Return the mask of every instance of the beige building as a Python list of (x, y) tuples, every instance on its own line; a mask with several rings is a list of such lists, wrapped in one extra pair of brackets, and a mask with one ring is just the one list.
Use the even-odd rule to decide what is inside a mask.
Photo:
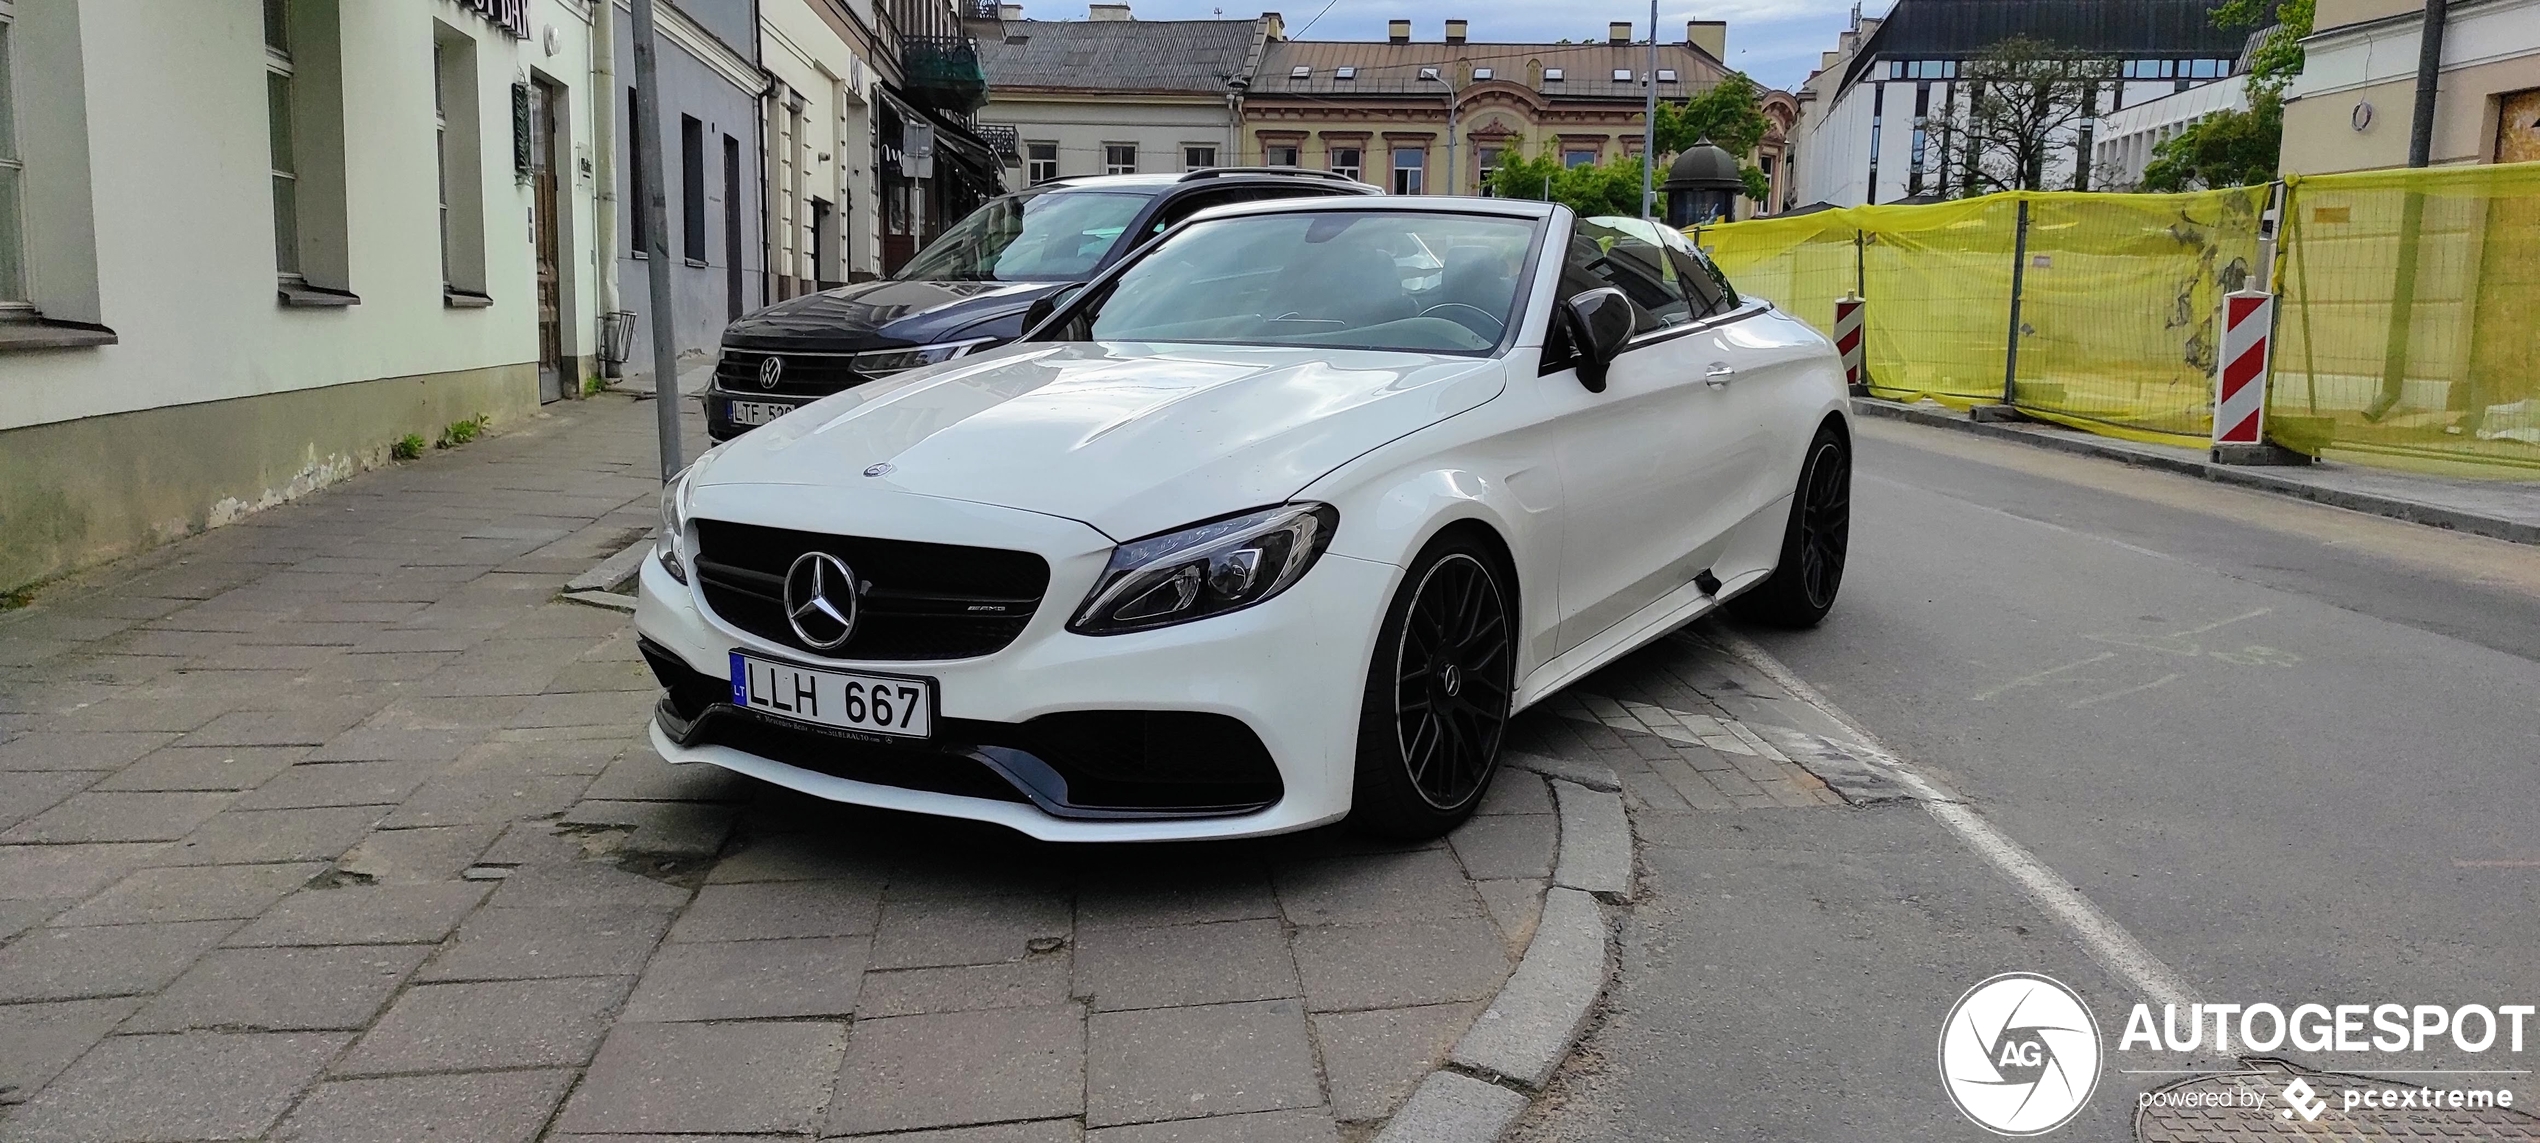
[[(2288, 89), (2281, 164), (2287, 172), (2313, 173), (2404, 166), (2408, 158), (2423, 19), (2423, 0), (2318, 0), (2314, 34), (2305, 40), (2305, 70)], [(2430, 151), (2432, 164), (2540, 161), (2540, 0), (2459, 0), (2449, 5)]]
[[(1466, 20), (1445, 20), (1437, 40), (1414, 39), (1411, 21), (1395, 20), (1387, 42), (1272, 40), (1242, 101), (1244, 164), (1301, 166), (1340, 172), (1398, 193), (1476, 194), (1502, 155), (1535, 155), (1548, 148), (1572, 166), (1641, 153), (1649, 44), (1633, 42), (1633, 25), (1614, 22), (1601, 41), (1563, 44), (1490, 43), (1469, 40)], [(1724, 76), (1725, 23), (1696, 20), (1686, 27), (1684, 41), (1659, 45), (1655, 79), (1659, 98), (1679, 101), (1703, 92)]]

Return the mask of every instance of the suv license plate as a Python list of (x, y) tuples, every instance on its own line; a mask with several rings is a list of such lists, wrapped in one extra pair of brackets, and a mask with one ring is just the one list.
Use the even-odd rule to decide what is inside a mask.
[(912, 738), (930, 738), (935, 710), (935, 680), (814, 669), (734, 651), (730, 653), (730, 676), (734, 704), (761, 713), (808, 724), (867, 733)]
[(782, 403), (731, 400), (726, 402), (727, 417), (733, 424), (745, 426), (765, 425), (791, 411), (796, 406)]

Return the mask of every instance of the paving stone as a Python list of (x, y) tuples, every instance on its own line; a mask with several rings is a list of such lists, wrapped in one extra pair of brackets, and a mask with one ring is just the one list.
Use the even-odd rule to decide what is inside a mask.
[(177, 738), (176, 734), (157, 732), (101, 731), (72, 733), (30, 732), (0, 743), (0, 771), (83, 770), (112, 769), (121, 767)]
[(528, 698), (480, 696), (454, 697), (416, 695), (404, 697), (383, 707), (361, 725), (370, 728), (405, 730), (436, 729), (440, 730), (475, 729), (489, 732), (505, 724), (527, 704)]
[(303, 747), (231, 747), (209, 748), (170, 747), (157, 750), (98, 784), (100, 790), (161, 792), (178, 791), (242, 791), (257, 787), (280, 773), (307, 752)]
[(1432, 1004), (1483, 999), (1492, 995), (1511, 969), (1498, 930), (1486, 919), (1476, 917), (1441, 920), (1408, 920), (1384, 925), (1316, 927), (1297, 931), (1293, 945), (1309, 1004), (1317, 1012)]
[(558, 1123), (563, 1131), (671, 1132), (804, 1132), (817, 1122), (844, 1052), (845, 1026), (837, 1023), (768, 1021), (731, 1024), (621, 1024), (612, 1031)]
[(1294, 999), (1261, 1002), (1092, 1014), (1088, 1021), (1086, 1123), (1090, 1127), (1317, 1106), (1323, 1102), (1301, 1003)]
[(1083, 1111), (1085, 1087), (1085, 1031), (1082, 1011), (1071, 1005), (857, 1020), (823, 1128), (823, 1135), (871, 1133), (1076, 1116)]
[(1202, 866), (1181, 869), (1149, 867), (1138, 871), (1087, 870), (1077, 901), (1077, 924), (1084, 931), (1279, 917), (1278, 903), (1266, 870), (1250, 862), (1235, 866)]
[(229, 804), (236, 795), (224, 793), (123, 793), (91, 792), (76, 794), (0, 834), (0, 843), (64, 843), (173, 841), (182, 838)]
[(728, 802), (744, 800), (752, 793), (751, 783), (742, 776), (720, 767), (702, 764), (671, 765), (646, 744), (613, 759), (586, 795), (596, 799), (639, 801), (675, 801)]
[[(469, 747), (452, 766), (454, 770), (494, 770), (522, 774), (599, 776), (625, 748), (624, 744), (603, 740), (574, 739), (542, 742), (485, 741)], [(601, 796), (595, 789), (585, 796)]]
[(1500, 931), (1512, 955), (1521, 955), (1531, 938), (1539, 918), (1548, 881), (1542, 879), (1477, 881), (1474, 887), (1482, 898), (1489, 916)]
[(594, 975), (632, 975), (639, 972), (670, 923), (670, 911), (641, 905), (573, 908), (483, 908), (464, 921), (451, 944), (422, 971), (425, 980), (510, 980)]
[(732, 806), (691, 802), (615, 801), (585, 799), (561, 818), (569, 826), (606, 827), (625, 831), (616, 848), (625, 852), (676, 858), (706, 859), (719, 853), (731, 832), (737, 811)]
[(1554, 813), (1554, 805), (1544, 780), (1534, 774), (1512, 768), (1502, 768), (1495, 775), (1481, 805), (1476, 808), (1475, 816), (1491, 816), (1505, 814)]
[(46, 845), (0, 845), (0, 899), (84, 898), (163, 854), (169, 847), (164, 844), (68, 844)]
[(514, 727), (591, 726), (638, 726), (650, 713), (658, 699), (651, 690), (637, 692), (610, 691), (566, 694), (540, 694), (529, 700), (522, 711), (508, 723)]
[(1505, 1087), (1449, 1071), (1435, 1071), (1423, 1080), (1402, 1109), (1375, 1138), (1375, 1143), (1458, 1143), (1497, 1139), (1528, 1109), (1528, 1097)]
[(98, 896), (56, 919), (59, 926), (100, 925), (195, 921), (253, 917), (260, 913), (325, 869), (318, 863), (285, 863), (281, 864), (150, 868), (137, 871)]
[(1482, 1010), (1482, 1003), (1470, 1003), (1315, 1014), (1312, 1025), (1330, 1087), (1330, 1103), (1334, 1116), (1345, 1121), (1384, 1119), (1395, 1111), (1430, 1070), (1446, 1058), (1455, 1043)]
[(0, 1105), (22, 1101), (44, 1085), (139, 1007), (139, 999), (115, 998), (28, 1004), (0, 1005)]
[(709, 884), (746, 882), (844, 879), (879, 880), (879, 863), (875, 854), (856, 839), (839, 837), (831, 834), (780, 834), (749, 839), (739, 850), (723, 857), (706, 878)]
[(355, 727), (333, 736), (307, 753), (306, 760), (313, 762), (392, 761), (406, 763), (448, 763), (457, 759), (486, 736), (486, 729), (396, 728), (364, 725)]
[[(314, 704), (291, 710), (240, 710), (221, 715), (178, 741), (185, 746), (318, 746), (367, 718), (380, 704), (375, 698), (354, 698)], [(231, 648), (234, 657), (216, 665), (253, 667), (258, 659), (289, 657), (283, 653), (300, 650), (268, 647), (248, 648)], [(322, 649), (321, 659), (341, 655), (340, 649)], [(275, 665), (297, 668), (311, 664), (278, 661)]]
[(1088, 1143), (1338, 1143), (1339, 1132), (1331, 1114), (1319, 1109), (1266, 1112), (1104, 1128), (1087, 1133)]
[(188, 1033), (110, 1038), (80, 1058), (7, 1122), (10, 1143), (96, 1143), (101, 1140), (249, 1139), (261, 1135), (285, 1112), (298, 1092), (351, 1037), (341, 1033)]
[(357, 1029), (368, 1023), (431, 950), (423, 946), (354, 946), (321, 948), (232, 948), (215, 950), (203, 957), (121, 1029), (125, 1032), (164, 1032), (197, 1029), (288, 1031)]
[[(1036, 1121), (910, 1132), (834, 1138), (825, 1143), (855, 1143), (860, 1140), (875, 1143), (1078, 1143), (1083, 1137), (1079, 1124), (1074, 1119), (1050, 1119)], [(612, 1140), (608, 1143), (685, 1143), (693, 1137), (684, 1137), (680, 1140)], [(582, 1137), (558, 1137), (573, 1143), (597, 1143)]]
[(502, 826), (481, 825), (373, 831), (339, 858), (338, 867), (388, 884), (419, 884), (456, 880), (463, 870), (475, 864), (502, 832)]
[(1076, 993), (1090, 998), (1097, 1011), (1251, 1001), (1302, 996), (1302, 991), (1284, 934), (1278, 921), (1268, 919), (1153, 928), (1104, 930), (1078, 933), (1075, 957)]
[(488, 770), (442, 775), (423, 784), (398, 807), (386, 822), (392, 829), (463, 824), (501, 823), (552, 816), (570, 808), (589, 780), (578, 776), (519, 775)]
[(1448, 837), (1449, 844), (1468, 876), (1474, 879), (1542, 878), (1550, 876), (1560, 831), (1555, 817), (1549, 814), (1510, 814), (1473, 818)]
[(837, 879), (817, 881), (763, 882), (704, 886), (671, 932), (674, 941), (740, 940), (791, 937), (868, 935), (875, 932), (880, 883), (870, 879)]
[(19, 900), (0, 899), (0, 942), (4, 942), (34, 928), (78, 903), (76, 898), (48, 898)]
[(515, 868), (501, 883), (491, 902), (493, 906), (523, 908), (563, 908), (635, 905), (674, 909), (686, 904), (691, 896), (688, 889), (629, 872), (607, 863), (587, 861), (549, 862)]
[(1289, 922), (1298, 925), (1364, 924), (1479, 916), (1480, 903), (1467, 886), (1465, 874), (1452, 855), (1444, 849), (1424, 849), (1401, 853), (1369, 854), (1296, 863), (1275, 871), (1280, 901)]
[(263, 862), (332, 861), (361, 841), (380, 820), (384, 807), (352, 806), (283, 810), (248, 811), (230, 810), (219, 813), (172, 848), (163, 861), (189, 864), (234, 864)]
[(355, 805), (396, 805), (423, 783), (429, 773), (423, 764), (388, 761), (314, 763), (297, 764), (239, 799), (238, 809), (281, 809)]
[(296, 946), (412, 943), (435, 944), (447, 937), (493, 888), (485, 883), (452, 882), (436, 884), (395, 884), (302, 890), (289, 896), (225, 941), (230, 946)]
[(860, 1017), (883, 1017), (1010, 1007), (1050, 1006), (1069, 1002), (1071, 958), (1063, 951), (1028, 956), (1018, 961), (996, 964), (904, 969), (865, 973), (856, 1011)]
[(624, 1013), (625, 1020), (660, 1022), (834, 1016), (854, 1014), (870, 940), (864, 937), (787, 939), (663, 945), (648, 965)]
[(0, 830), (19, 824), (109, 776), (105, 771), (0, 771)]
[(628, 977), (584, 977), (567, 979), (420, 985), (406, 990), (333, 1070), (337, 1076), (539, 1066), (579, 1066), (588, 1061), (609, 1026), (609, 1017), (632, 983)]
[(1021, 959), (1033, 940), (1069, 935), (1073, 909), (1065, 898), (1028, 896), (975, 898), (922, 902), (885, 901), (875, 930), (873, 967), (898, 968), (991, 963)]
[(317, 1086), (270, 1136), (277, 1143), (531, 1143), (562, 1101), (574, 1075), (568, 1068), (450, 1075), (406, 1076), (333, 1081)]

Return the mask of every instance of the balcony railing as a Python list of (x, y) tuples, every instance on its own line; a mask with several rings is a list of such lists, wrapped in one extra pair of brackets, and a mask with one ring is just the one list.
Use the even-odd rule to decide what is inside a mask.
[(934, 109), (964, 114), (974, 112), (986, 102), (988, 87), (975, 40), (966, 36), (909, 36), (901, 37), (902, 67), (905, 94), (912, 100)]

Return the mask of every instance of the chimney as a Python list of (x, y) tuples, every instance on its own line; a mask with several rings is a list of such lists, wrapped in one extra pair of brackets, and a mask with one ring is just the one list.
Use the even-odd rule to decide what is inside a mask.
[(1448, 19), (1444, 25), (1444, 41), (1450, 45), (1460, 45), (1467, 42), (1469, 22), (1463, 19)]
[(1024, 7), (1018, 3), (1000, 3), (997, 9), (999, 21), (1021, 21), (1024, 17)]
[(1725, 60), (1726, 51), (1727, 21), (1705, 20), (1694, 20), (1687, 23), (1687, 43), (1708, 53), (1716, 60)]
[(1633, 25), (1629, 22), (1623, 21), (1609, 22), (1609, 44), (1618, 45), (1625, 45), (1632, 42)]
[(1408, 44), (1411, 39), (1411, 21), (1407, 19), (1394, 19), (1388, 21), (1388, 30), (1389, 42), (1395, 44)]
[(1088, 20), (1120, 22), (1133, 20), (1129, 3), (1093, 3), (1088, 5)]

